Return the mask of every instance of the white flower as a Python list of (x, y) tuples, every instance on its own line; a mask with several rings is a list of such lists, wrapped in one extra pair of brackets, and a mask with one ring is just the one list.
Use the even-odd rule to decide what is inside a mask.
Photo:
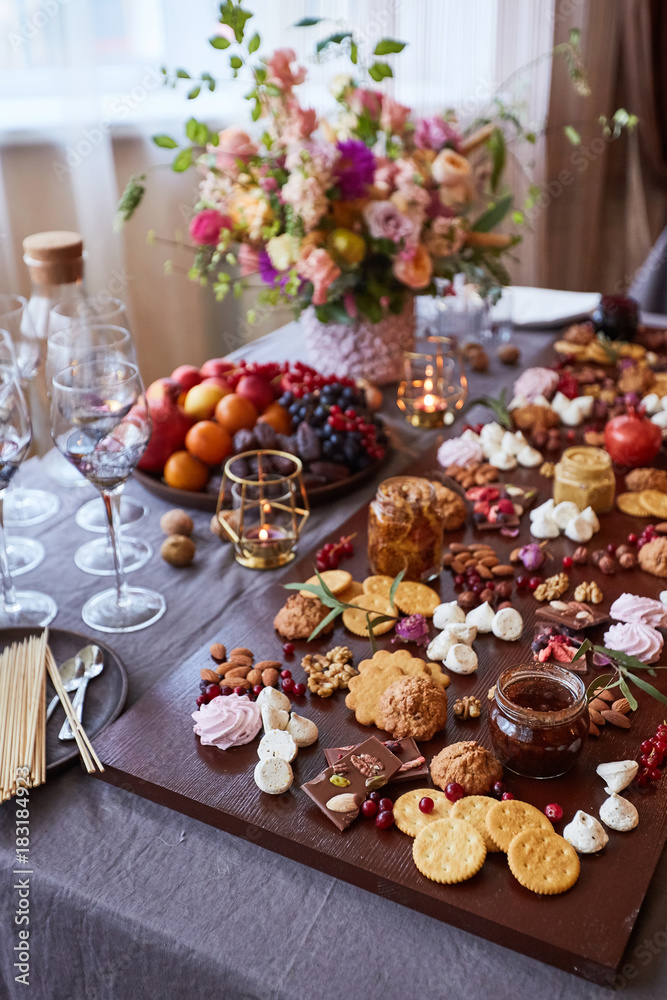
[(277, 270), (282, 271), (288, 270), (298, 259), (299, 255), (300, 242), (298, 238), (285, 232), (284, 234), (271, 238), (266, 245), (266, 249), (272, 264)]

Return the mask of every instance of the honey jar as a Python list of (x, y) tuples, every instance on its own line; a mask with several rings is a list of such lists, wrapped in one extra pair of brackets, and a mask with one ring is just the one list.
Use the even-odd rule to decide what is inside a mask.
[(572, 501), (582, 510), (589, 506), (598, 514), (610, 511), (613, 507), (615, 495), (615, 479), (610, 455), (604, 449), (581, 445), (569, 448), (565, 450), (555, 468), (553, 484), (553, 498), (555, 504), (565, 501)]
[(368, 558), (372, 573), (394, 577), (404, 569), (404, 580), (424, 582), (438, 576), (442, 567), (444, 518), (437, 505), (435, 489), (432, 483), (419, 477), (401, 476), (388, 479), (380, 484), (375, 498), (369, 506), (368, 537)]

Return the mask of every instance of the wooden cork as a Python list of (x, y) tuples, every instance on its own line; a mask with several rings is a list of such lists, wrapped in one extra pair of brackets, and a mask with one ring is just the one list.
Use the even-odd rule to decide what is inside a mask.
[(32, 283), (47, 285), (69, 284), (81, 280), (83, 273), (83, 240), (79, 233), (67, 231), (52, 231), (30, 235), (23, 240), (24, 260), (28, 266)]

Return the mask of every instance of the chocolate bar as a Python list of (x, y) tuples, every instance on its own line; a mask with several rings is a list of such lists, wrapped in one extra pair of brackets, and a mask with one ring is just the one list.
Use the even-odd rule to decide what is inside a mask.
[[(429, 772), (426, 760), (420, 752), (416, 743), (413, 738), (409, 737), (394, 741), (383, 741), (383, 745), (398, 757), (401, 762), (401, 768), (388, 782), (392, 784), (428, 777)], [(325, 748), (324, 752), (327, 764), (331, 766), (338, 762), (344, 755), (354, 749), (354, 745), (334, 748)]]
[(535, 619), (568, 626), (573, 629), (584, 629), (609, 621), (609, 614), (598, 607), (581, 602), (573, 601), (566, 602), (560, 601), (554, 601), (542, 606), (535, 612)]

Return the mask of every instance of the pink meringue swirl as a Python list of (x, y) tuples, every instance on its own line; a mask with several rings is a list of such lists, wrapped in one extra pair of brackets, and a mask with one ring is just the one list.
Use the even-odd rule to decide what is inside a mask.
[(624, 593), (611, 605), (610, 614), (613, 619), (628, 623), (639, 623), (651, 626), (655, 628), (662, 628), (667, 627), (667, 607), (657, 600), (628, 593)]
[(530, 401), (537, 396), (543, 395), (548, 399), (555, 391), (560, 377), (558, 373), (551, 369), (540, 367), (533, 367), (525, 370), (515, 382), (513, 391), (515, 397), (521, 396)]
[(604, 635), (604, 644), (608, 649), (623, 652), (638, 659), (644, 663), (655, 663), (660, 657), (664, 643), (663, 637), (655, 628), (642, 623), (632, 622), (612, 625)]
[(484, 458), (481, 444), (466, 438), (456, 437), (444, 441), (438, 450), (437, 460), (444, 469), (451, 465), (457, 465), (464, 468), (475, 462), (482, 462)]
[(233, 694), (227, 696), (218, 696), (191, 715), (195, 723), (193, 730), (200, 738), (202, 745), (211, 745), (223, 750), (250, 742), (258, 733), (262, 725), (260, 707), (245, 696)]

